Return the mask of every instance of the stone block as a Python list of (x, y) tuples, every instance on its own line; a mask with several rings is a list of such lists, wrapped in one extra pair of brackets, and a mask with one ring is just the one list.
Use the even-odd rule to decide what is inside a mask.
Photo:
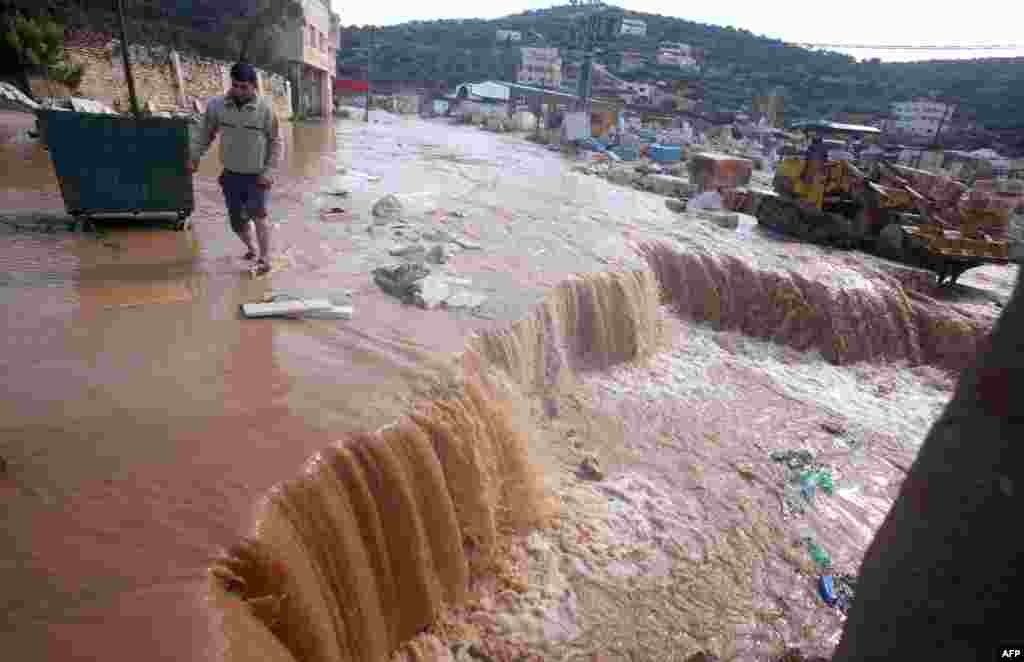
[(607, 179), (613, 183), (625, 186), (632, 186), (635, 182), (641, 178), (641, 174), (637, 172), (631, 167), (615, 167), (608, 172)]
[(751, 160), (723, 154), (710, 152), (702, 152), (692, 156), (688, 163), (690, 176), (690, 180), (699, 192), (722, 188), (734, 188), (747, 185), (751, 179), (754, 164)]
[(690, 180), (663, 174), (646, 175), (643, 179), (644, 188), (660, 195), (679, 197), (684, 197), (692, 195), (696, 190)]
[(738, 228), (739, 222), (739, 217), (736, 213), (711, 211), (709, 210), (700, 210), (695, 213), (701, 218), (709, 221), (725, 229), (734, 230)]

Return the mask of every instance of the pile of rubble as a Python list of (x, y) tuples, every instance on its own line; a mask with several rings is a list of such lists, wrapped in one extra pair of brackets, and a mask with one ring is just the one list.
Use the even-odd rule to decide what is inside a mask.
[(388, 195), (375, 202), (372, 211), (375, 221), (371, 228), (388, 225), (395, 236), (402, 240), (389, 250), (389, 255), (403, 259), (404, 263), (373, 269), (373, 280), (383, 291), (407, 303), (429, 310), (441, 307), (450, 308), (477, 309), (486, 301), (486, 296), (470, 290), (471, 280), (435, 272), (426, 264), (445, 265), (460, 250), (481, 250), (481, 245), (468, 239), (456, 236), (443, 228), (418, 227), (401, 219), (405, 207), (396, 195)]

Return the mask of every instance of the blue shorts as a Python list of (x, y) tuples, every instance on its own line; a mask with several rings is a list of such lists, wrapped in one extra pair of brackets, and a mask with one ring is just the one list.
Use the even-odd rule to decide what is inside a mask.
[(243, 229), (251, 218), (264, 218), (267, 214), (267, 203), (269, 190), (258, 185), (259, 175), (237, 173), (225, 170), (220, 177), (219, 181), (223, 191), (231, 225), (236, 232)]

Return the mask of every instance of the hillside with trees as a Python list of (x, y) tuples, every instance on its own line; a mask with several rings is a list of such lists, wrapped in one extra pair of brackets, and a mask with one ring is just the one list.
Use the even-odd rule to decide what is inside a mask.
[[(885, 114), (892, 102), (923, 96), (956, 100), (960, 117), (972, 119), (990, 129), (1024, 135), (1024, 115), (1016, 109), (1024, 106), (1024, 58), (892, 63), (861, 61), (835, 52), (811, 51), (741, 29), (703, 24), (680, 18), (626, 11), (615, 7), (566, 5), (494, 19), (420, 21), (385, 27), (376, 32), (376, 79), (444, 81), (450, 86), (461, 82), (509, 78), (519, 58), (518, 46), (559, 46), (566, 62), (580, 58), (581, 21), (588, 12), (600, 12), (610, 18), (633, 17), (647, 22), (647, 36), (615, 36), (610, 29), (599, 42), (597, 59), (615, 73), (618, 56), (627, 49), (649, 54), (647, 65), (620, 78), (673, 81), (699, 93), (703, 111), (748, 110), (754, 97), (779, 89), (785, 100), (785, 119), (792, 120), (828, 117), (841, 113)], [(269, 69), (280, 71), (274, 52), (274, 26), (287, 11), (294, 11), (294, 0), (126, 0), (133, 42), (162, 44), (223, 60), (237, 58), (249, 36), (249, 59)], [(27, 15), (52, 14), (68, 29), (117, 33), (113, 0), (0, 0), (0, 14), (8, 25), (19, 11)], [(653, 64), (655, 50), (662, 41), (687, 43), (701, 50), (703, 65), (698, 73)], [(352, 25), (342, 38), (338, 70), (360, 76), (365, 69), (368, 30)], [(19, 67), (13, 53), (0, 51), (0, 75), (14, 77)], [(497, 29), (521, 30), (523, 41), (497, 43)], [(253, 25), (266, 28), (267, 38), (251, 38)]]
[[(624, 11), (611, 7), (597, 8), (565, 6), (527, 12), (494, 20), (450, 20), (409, 23), (382, 28), (376, 35), (376, 76), (394, 79), (437, 79), (452, 83), (509, 76), (516, 59), (515, 46), (554, 46), (564, 49), (563, 57), (579, 54), (581, 18), (590, 11), (641, 19), (647, 23), (646, 37), (606, 35), (598, 45), (598, 60), (614, 70), (620, 52), (635, 49), (650, 54), (650, 64), (620, 77), (627, 79), (681, 80), (702, 91), (703, 103), (709, 110), (748, 110), (753, 97), (779, 88), (785, 98), (785, 116), (789, 120), (829, 117), (841, 112), (885, 114), (892, 102), (923, 96), (958, 100), (961, 113), (992, 129), (1024, 130), (1024, 116), (1017, 110), (1024, 102), (1024, 58), (888, 63), (876, 60), (860, 61), (836, 52), (813, 51), (740, 29), (703, 24), (674, 17)], [(687, 43), (703, 51), (703, 66), (699, 74), (652, 64), (655, 50), (662, 41)], [(354, 26), (339, 53), (339, 64), (356, 70), (366, 62), (362, 50), (345, 50), (345, 46), (366, 47), (367, 31)], [(497, 29), (520, 30), (524, 41), (496, 43)]]

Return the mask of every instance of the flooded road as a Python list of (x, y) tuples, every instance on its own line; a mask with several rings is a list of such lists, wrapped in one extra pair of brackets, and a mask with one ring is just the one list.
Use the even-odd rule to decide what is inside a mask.
[[(281, 268), (267, 279), (251, 280), (240, 257), (243, 248), (227, 227), (218, 186), (219, 156), (214, 148), (196, 180), (197, 207), (192, 232), (177, 233), (146, 224), (104, 224), (97, 235), (76, 235), (57, 225), (52, 232), (5, 222), (0, 255), (0, 305), (8, 322), (0, 357), (7, 392), (0, 405), (0, 450), (10, 469), (2, 482), (2, 648), (26, 659), (203, 659), (213, 655), (208, 614), (201, 604), (203, 573), (212, 555), (248, 531), (253, 503), (273, 483), (298, 472), (307, 456), (346, 431), (374, 429), (394, 419), (435, 358), (460, 350), (468, 333), (519, 315), (567, 271), (599, 268), (617, 255), (596, 236), (567, 255), (556, 255), (539, 223), (556, 216), (568, 222), (585, 216), (587, 195), (556, 155), (515, 138), (383, 115), (379, 123), (289, 126), (285, 171), (273, 194), (272, 216)], [(386, 253), (394, 238), (369, 234), (371, 202), (387, 193), (407, 195), (409, 217), (443, 223), (486, 245), (477, 255), (462, 254), (449, 266), (490, 298), (478, 314), (418, 310), (382, 295), (370, 277), (372, 267), (395, 262)], [(25, 116), (12, 122), (0, 156), (7, 165), (0, 189), (5, 215), (28, 209), (62, 212), (62, 202), (46, 151), (26, 135)], [(328, 295), (352, 290), (356, 312), (352, 323), (242, 320), (238, 305), (261, 299), (270, 289)], [(515, 243), (490, 219), (503, 216), (524, 221)], [(324, 222), (320, 207), (340, 205), (351, 211), (339, 222)], [(345, 199), (317, 195), (339, 187), (351, 193)]]
[[(14, 659), (81, 660), (204, 660), (218, 657), (215, 619), (206, 604), (205, 572), (212, 557), (251, 531), (253, 506), (275, 483), (298, 474), (311, 454), (345, 434), (376, 429), (397, 419), (474, 331), (499, 328), (531, 311), (546, 290), (572, 274), (646, 265), (637, 248), (644, 241), (669, 240), (690, 260), (664, 269), (687, 276), (671, 296), (686, 316), (710, 323), (698, 334), (676, 329), (669, 341), (692, 351), (667, 355), (675, 380), (660, 370), (617, 373), (590, 385), (594, 409), (621, 417), (647, 454), (677, 429), (713, 428), (741, 449), (751, 435), (752, 411), (738, 421), (727, 405), (760, 380), (760, 395), (780, 411), (791, 406), (808, 430), (819, 422), (809, 411), (842, 407), (820, 393), (853, 382), (844, 368), (813, 379), (828, 344), (845, 337), (869, 337), (889, 314), (885, 302), (898, 299), (893, 335), (909, 328), (902, 309), (927, 298), (906, 272), (855, 255), (765, 239), (755, 231), (733, 232), (667, 212), (662, 198), (571, 172), (562, 156), (512, 136), (379, 113), (373, 122), (288, 125), (285, 167), (270, 202), (278, 267), (270, 277), (253, 281), (223, 212), (215, 148), (196, 177), (197, 208), (191, 232), (176, 233), (150, 224), (104, 224), (98, 234), (80, 235), (30, 219), (60, 213), (63, 207), (46, 151), (23, 134), (31, 123), (8, 121), (0, 156), (8, 166), (0, 183), (0, 305), (8, 322), (0, 357), (7, 397), (0, 400), (0, 452), (9, 466), (0, 482), (2, 647)], [(488, 298), (477, 310), (426, 310), (401, 304), (378, 290), (370, 271), (399, 261), (388, 254), (411, 230), (444, 230), (480, 244), (481, 250), (463, 250), (440, 270)], [(956, 318), (960, 335), (969, 340), (997, 315), (1017, 272), (1002, 268), (971, 271), (965, 296), (928, 306)], [(825, 284), (811, 288), (794, 276), (794, 297), (806, 295), (801, 315), (829, 317), (829, 293), (840, 290), (848, 325), (829, 322), (830, 332), (811, 334), (789, 315), (772, 332), (755, 297), (778, 271)], [(352, 321), (241, 320), (239, 304), (256, 301), (273, 291), (337, 298), (350, 291), (356, 313)], [(926, 373), (938, 386), (919, 395), (913, 419), (890, 435), (904, 463), (950, 388), (949, 376)], [(807, 364), (798, 371), (757, 344), (726, 360), (716, 342), (722, 328), (757, 335), (806, 352)], [(871, 378), (855, 393), (873, 416), (873, 434), (904, 413), (873, 396), (881, 379)], [(408, 225), (376, 225), (369, 209), (388, 192), (400, 196)], [(883, 503), (866, 514), (849, 547), (866, 544)], [(875, 358), (892, 333), (876, 343), (851, 344), (850, 359)], [(648, 438), (643, 432), (646, 400), (662, 407)], [(727, 385), (711, 396), (687, 385), (717, 380)], [(763, 376), (773, 370), (789, 385), (783, 394)], [(901, 358), (939, 363), (912, 346)], [(705, 416), (694, 415), (702, 399), (720, 403)], [(691, 368), (715, 360), (717, 374)], [(868, 316), (854, 304), (882, 303)], [(898, 487), (896, 475), (887, 477), (887, 498)], [(661, 391), (638, 387), (668, 381)], [(862, 549), (837, 553), (853, 560)]]

